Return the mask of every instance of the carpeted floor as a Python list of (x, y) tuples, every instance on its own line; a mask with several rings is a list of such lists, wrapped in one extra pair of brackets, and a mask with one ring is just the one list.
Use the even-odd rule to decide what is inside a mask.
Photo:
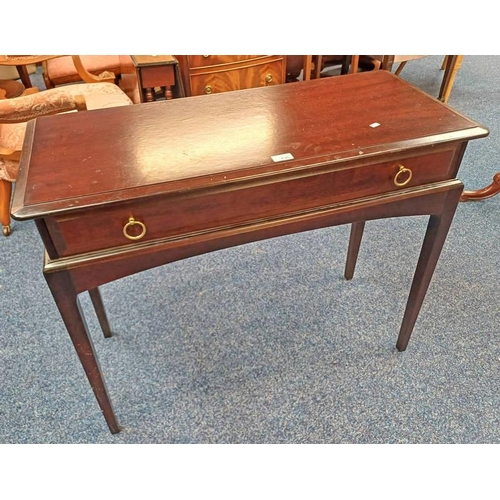
[[(110, 434), (42, 276), (42, 245), (33, 223), (14, 222), (12, 236), (0, 239), (0, 443), (500, 443), (500, 273), (500, 195), (485, 201), (460, 205), (407, 351), (396, 352), (395, 343), (427, 220), (423, 217), (375, 221), (367, 225), (354, 279), (348, 283), (342, 278), (349, 227), (342, 226), (265, 241), (189, 259), (105, 285), (102, 292), (115, 336), (106, 340), (101, 335), (87, 295), (81, 299), (122, 431), (118, 436)], [(469, 190), (486, 186), (500, 167), (500, 56), (465, 56), (448, 105), (490, 128), (490, 137), (469, 144), (459, 176)], [(442, 55), (409, 62), (401, 76), (436, 97), (440, 86)]]

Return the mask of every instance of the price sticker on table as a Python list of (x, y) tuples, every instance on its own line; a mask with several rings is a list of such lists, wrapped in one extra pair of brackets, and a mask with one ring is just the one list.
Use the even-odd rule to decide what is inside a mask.
[(271, 159), (275, 162), (279, 162), (288, 160), (292, 160), (294, 159), (293, 155), (289, 153), (284, 153), (286, 154), (283, 154), (271, 156)]

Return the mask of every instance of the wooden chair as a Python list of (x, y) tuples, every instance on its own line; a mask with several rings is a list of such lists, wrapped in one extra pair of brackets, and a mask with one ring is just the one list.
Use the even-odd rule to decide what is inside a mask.
[(54, 55), (0, 55), (0, 65), (7, 67), (16, 68), (19, 76), (23, 84), (26, 88), (32, 87), (28, 68), (41, 63), (49, 59), (60, 56)]
[(287, 56), (287, 81), (295, 81), (303, 69), (303, 80), (309, 80), (313, 78), (320, 78), (321, 72), (325, 67), (336, 65), (341, 66), (340, 74), (357, 73), (359, 68), (366, 70), (375, 70), (380, 68), (381, 64), (380, 62), (369, 57), (356, 55), (306, 55), (304, 56)]
[[(450, 96), (457, 72), (461, 66), (463, 59), (463, 55), (446, 55), (441, 66), (441, 70), (444, 70), (443, 78), (438, 97), (441, 101), (447, 103)], [(429, 56), (425, 55), (373, 55), (375, 56), (369, 56), (381, 62), (381, 69), (391, 71), (394, 64), (399, 63), (399, 64), (394, 74), (399, 75), (409, 61), (418, 59)]]
[(27, 122), (36, 117), (73, 111), (92, 110), (133, 104), (130, 98), (117, 86), (111, 83), (83, 83), (38, 92), (36, 88), (29, 89), (27, 94), (11, 99), (0, 99), (0, 220), (4, 236), (11, 235), (10, 214), (10, 205), (12, 189), (12, 183), (16, 181)]
[(28, 65), (38, 64), (42, 66), (42, 73), (46, 88), (50, 89), (58, 86), (81, 82), (88, 83), (97, 83), (104, 82), (117, 83), (121, 73), (121, 64), (120, 59), (125, 56), (91, 56), (69, 55), (0, 55), (0, 65), (7, 66), (14, 66), (17, 70), (26, 89), (32, 86), (27, 68)]
[(48, 59), (42, 62), (42, 73), (47, 90), (58, 86), (81, 82), (91, 83), (108, 82), (118, 84), (121, 76), (123, 56), (115, 55), (66, 55)]
[(483, 188), (475, 190), (464, 190), (461, 197), (460, 201), (464, 202), (471, 201), (478, 201), (486, 199), (500, 194), (500, 171), (494, 175), (493, 180), (491, 184)]

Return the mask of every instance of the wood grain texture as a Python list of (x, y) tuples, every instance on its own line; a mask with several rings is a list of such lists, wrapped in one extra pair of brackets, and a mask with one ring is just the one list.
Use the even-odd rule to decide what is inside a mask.
[(204, 95), (286, 83), (287, 56), (274, 55), (181, 55), (177, 57), (187, 96)]

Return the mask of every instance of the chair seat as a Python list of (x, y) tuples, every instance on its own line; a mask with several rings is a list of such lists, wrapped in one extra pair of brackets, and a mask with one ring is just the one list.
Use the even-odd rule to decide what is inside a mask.
[[(63, 56), (45, 61), (47, 77), (54, 86), (64, 85), (78, 81), (82, 81), (74, 64), (71, 56)], [(116, 74), (120, 74), (120, 57), (117, 55), (90, 56), (81, 56), (82, 63), (90, 73), (99, 74), (105, 70)]]
[(62, 90), (70, 91), (74, 95), (84, 95), (88, 110), (93, 110), (120, 106), (133, 104), (132, 100), (116, 85), (111, 83), (95, 83), (83, 84), (76, 84), (65, 87)]

